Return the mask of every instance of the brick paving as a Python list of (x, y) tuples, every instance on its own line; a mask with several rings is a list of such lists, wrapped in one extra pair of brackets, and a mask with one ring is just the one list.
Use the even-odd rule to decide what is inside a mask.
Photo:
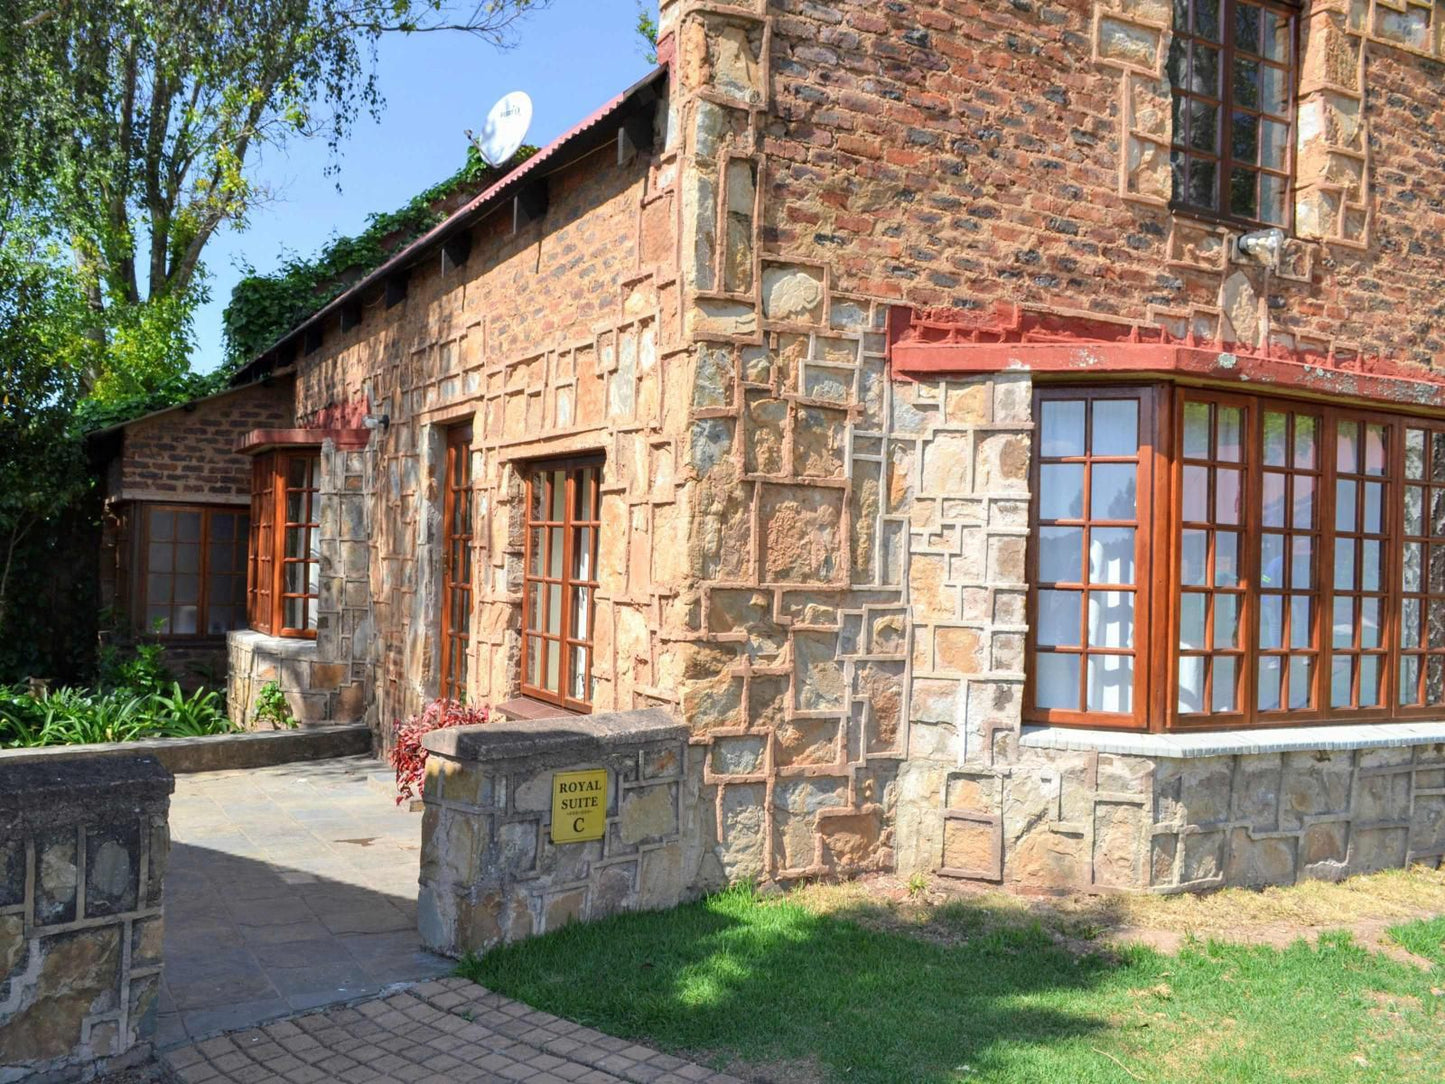
[(265, 768), (177, 776), (170, 817), (173, 846), (166, 882), (164, 968), (159, 1004), (158, 1043), (161, 1048), (329, 1004), (356, 1000), (394, 985), (449, 973), (452, 962), (421, 950), (415, 923), (421, 816), (396, 807), (389, 794), (372, 780), (384, 767), (370, 758), (350, 757)]
[(169, 1074), (185, 1084), (257, 1084), (274, 1081), (296, 1084), (410, 1084), (414, 1082), (494, 1084), (742, 1084), (736, 1078), (541, 1012), (463, 979), (449, 978), (423, 982), (398, 992), (349, 1005), (333, 1007), (182, 1045), (161, 1055)]

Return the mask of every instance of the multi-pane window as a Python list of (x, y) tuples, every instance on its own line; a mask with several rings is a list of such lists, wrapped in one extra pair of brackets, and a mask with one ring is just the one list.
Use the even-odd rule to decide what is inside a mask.
[[(1046, 389), (1038, 391), (1027, 716), (1035, 721), (1159, 729), (1273, 725), (1425, 716), (1445, 709), (1445, 428), (1390, 414), (1162, 386), (1154, 388)], [(1102, 563), (1111, 533), (1132, 539), (1130, 562)], [(1134, 490), (1127, 490), (1100, 468), (1130, 466)], [(1124, 403), (1137, 404), (1137, 426), (1121, 414)]]
[(1174, 205), (1247, 223), (1288, 227), (1291, 220), (1293, 101), (1296, 65), (1296, 9), (1292, 4), (1265, 0), (1174, 0), (1174, 28), (1168, 63), (1174, 108), (1172, 150)]
[(443, 500), (444, 541), (443, 566), (443, 595), (440, 660), (440, 696), (464, 703), (468, 681), (468, 656), (473, 570), (471, 430), (470, 426), (457, 426), (447, 432), (444, 499)]
[(1415, 708), (1436, 713), (1445, 705), (1445, 429), (1407, 426), (1404, 432), (1402, 559), (1398, 575), (1401, 592), (1398, 701), (1402, 708)]
[(592, 695), (592, 634), (598, 540), (601, 461), (593, 459), (534, 464), (527, 471), (527, 515), (523, 618), (522, 693), (580, 711), (590, 710)]
[(1141, 638), (1137, 600), (1140, 583), (1148, 583), (1148, 507), (1153, 465), (1144, 433), (1152, 430), (1153, 394), (1110, 388), (1096, 392), (1040, 393), (1038, 455), (1035, 470), (1037, 522), (1032, 621), (1035, 648), (1032, 684), (1035, 706), (1060, 721), (1099, 713), (1134, 720), (1143, 708), (1136, 693), (1136, 674)]
[(280, 636), (314, 637), (317, 626), (320, 571), (319, 504), (319, 455), (313, 450), (274, 453), (259, 455), (253, 464), (252, 499), (247, 604), (250, 625), (257, 630)]
[(244, 624), (248, 519), (246, 512), (239, 509), (165, 505), (147, 505), (142, 508), (140, 581), (143, 593), (137, 610), (143, 617), (145, 626), (169, 637), (221, 635)]

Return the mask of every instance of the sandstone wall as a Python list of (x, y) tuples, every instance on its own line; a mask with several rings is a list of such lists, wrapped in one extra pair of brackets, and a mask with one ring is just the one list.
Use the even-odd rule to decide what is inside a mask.
[[(690, 447), (691, 573), (696, 582), (681, 665), (681, 712), (709, 752), (707, 783), (715, 797), (719, 851), (729, 877), (791, 877), (893, 866), (1003, 878), (1005, 822), (1029, 823), (1005, 788), (1037, 786), (1044, 767), (1020, 763), (1032, 386), (1027, 372), (914, 382), (889, 377), (882, 334), (890, 305), (977, 310), (984, 338), (1017, 306), (1069, 320), (1085, 318), (1238, 348), (1292, 350), (1345, 370), (1366, 354), (1428, 364), (1445, 358), (1435, 327), (1445, 246), (1442, 67), (1433, 9), (1312, 4), (1303, 29), (1297, 226), (1277, 275), (1231, 258), (1231, 231), (1171, 213), (1168, 204), (1168, 3), (1158, 0), (1018, 4), (664, 0), (661, 29), (672, 36), (681, 185), (683, 314), (696, 359)], [(957, 841), (975, 829), (991, 850)]]
[(367, 715), (387, 742), (393, 721), (416, 711), (438, 691), (442, 484), (446, 427), (465, 422), (473, 426), (475, 604), (471, 624), (471, 700), (495, 704), (515, 694), (519, 679), (523, 522), (521, 461), (594, 450), (605, 453), (593, 702), (598, 711), (654, 703), (656, 629), (675, 592), (684, 537), (673, 492), (688, 395), (686, 362), (674, 359), (679, 322), (675, 269), (675, 168), (667, 152), (619, 163), (611, 144), (549, 176), (550, 206), (543, 219), (513, 234), (509, 202), (474, 229), (470, 258), (458, 268), (414, 268), (404, 301), (388, 308), (381, 294), (367, 300), (360, 325), (344, 332), (331, 323), (319, 350), (299, 359), (296, 410), (302, 422), (351, 403), (391, 418), (390, 428), (376, 431), (345, 484), (364, 496), (361, 524), (345, 515), (323, 530), (323, 606), (340, 616), (317, 637), (317, 662), (346, 664), (348, 683), (367, 670)]

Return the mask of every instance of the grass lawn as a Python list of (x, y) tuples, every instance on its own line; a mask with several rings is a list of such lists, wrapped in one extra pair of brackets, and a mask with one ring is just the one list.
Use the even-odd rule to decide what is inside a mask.
[(954, 897), (905, 915), (849, 896), (803, 892), (770, 899), (735, 890), (672, 911), (624, 916), (569, 928), (464, 961), (461, 973), (496, 991), (614, 1035), (646, 1042), (749, 1078), (800, 1084), (815, 1082), (1206, 1082), (1326, 1081), (1441, 1082), (1445, 1072), (1445, 916), (1399, 923), (1388, 935), (1431, 967), (1424, 968), (1371, 951), (1341, 932), (1280, 947), (1188, 939), (1176, 955), (1093, 940), (1101, 930), (1076, 916), (1044, 917), (1025, 906)]

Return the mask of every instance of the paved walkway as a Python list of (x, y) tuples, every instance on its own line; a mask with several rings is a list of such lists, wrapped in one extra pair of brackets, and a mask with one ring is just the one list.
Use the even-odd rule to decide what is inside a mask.
[(449, 973), (452, 962), (421, 950), (415, 923), (421, 816), (401, 809), (371, 780), (384, 766), (371, 759), (353, 757), (259, 769), (178, 776), (170, 816), (173, 846), (166, 884), (164, 984), (160, 995), (158, 1045), (162, 1047), (337, 1002), (353, 1001), (393, 984)]
[(350, 1006), (332, 1008), (185, 1045), (162, 1055), (172, 1074), (186, 1084), (256, 1084), (262, 1082), (380, 1084), (395, 1082), (529, 1084), (742, 1084), (734, 1078), (531, 1009), (461, 978), (424, 982), (403, 991)]

